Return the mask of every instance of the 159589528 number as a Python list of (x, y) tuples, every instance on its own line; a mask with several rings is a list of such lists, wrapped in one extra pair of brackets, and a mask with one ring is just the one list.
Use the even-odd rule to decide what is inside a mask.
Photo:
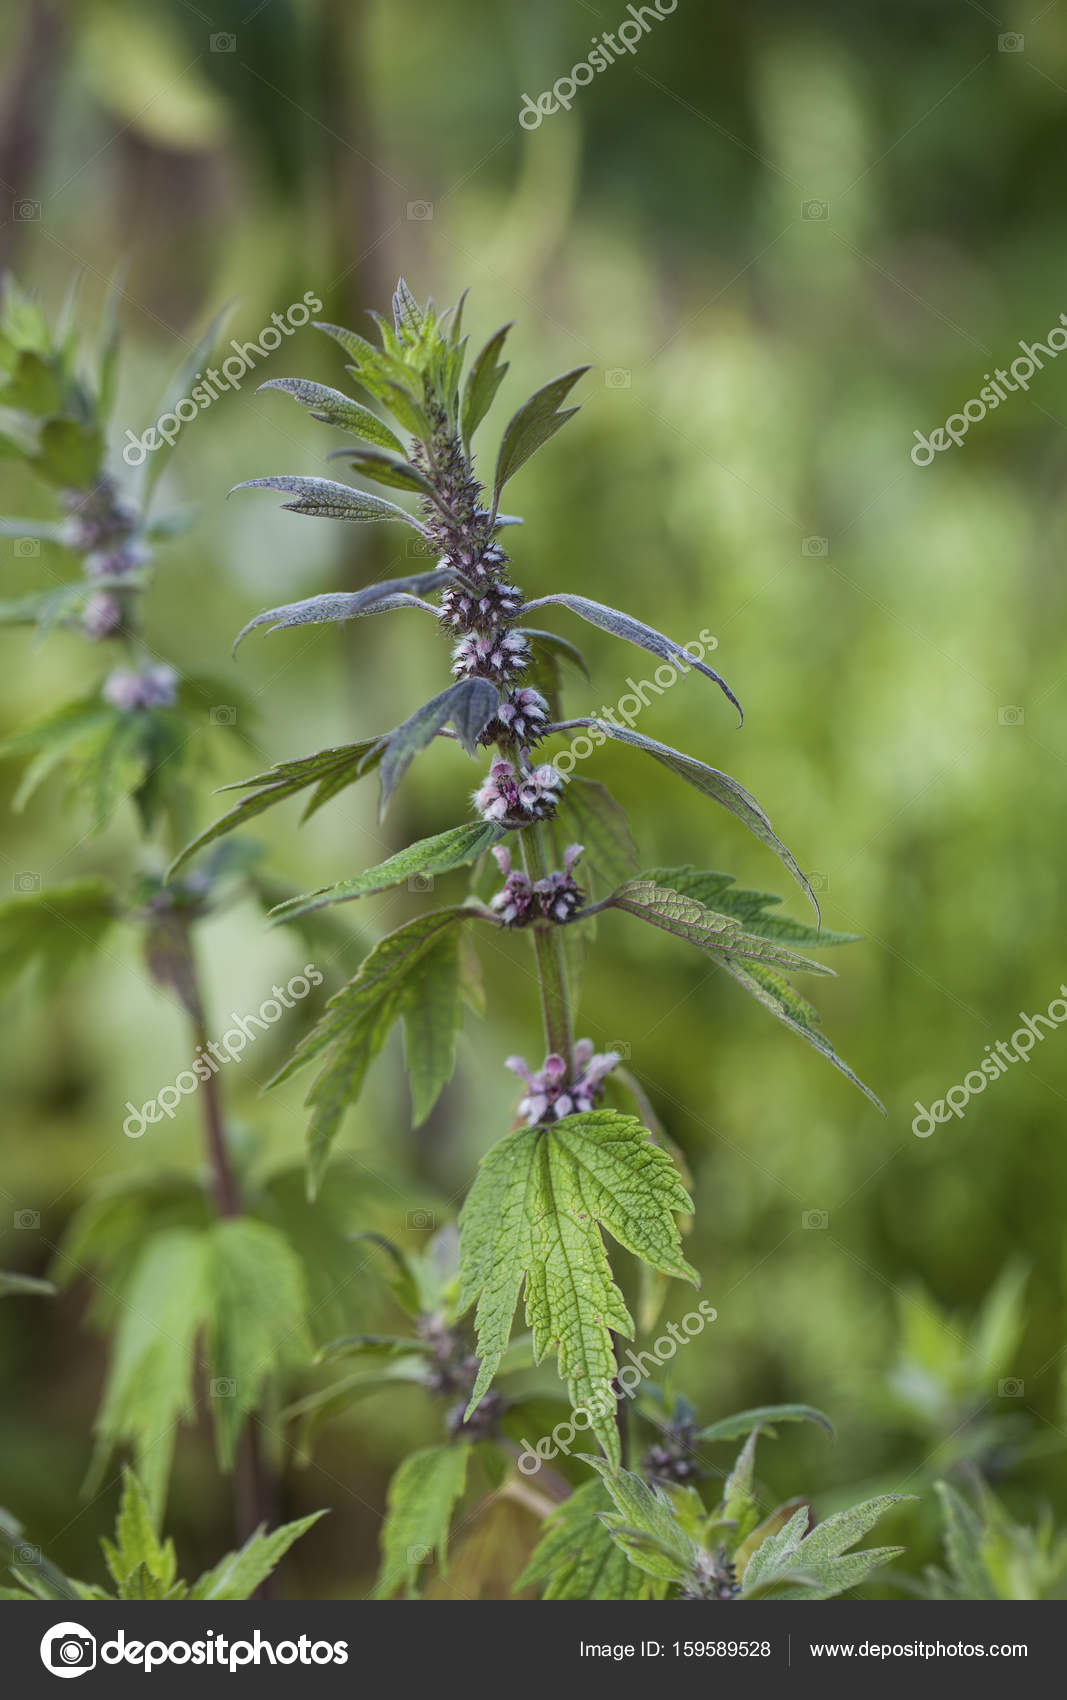
[(772, 1650), (770, 1640), (723, 1640), (709, 1641), (687, 1640), (673, 1643), (675, 1657), (769, 1657)]

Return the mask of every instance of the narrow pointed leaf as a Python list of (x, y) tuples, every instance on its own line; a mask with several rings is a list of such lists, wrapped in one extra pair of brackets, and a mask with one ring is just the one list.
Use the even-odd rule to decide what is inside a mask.
[(344, 429), (385, 450), (402, 455), (405, 447), (399, 437), (372, 411), (336, 389), (301, 379), (280, 378), (269, 380), (260, 386), (258, 390), (275, 389), (293, 396), (307, 407), (315, 419)]
[(247, 634), (262, 625), (269, 625), (271, 631), (302, 625), (340, 622), (370, 614), (418, 604), (411, 599), (440, 588), (451, 580), (452, 574), (446, 569), (433, 569), (428, 571), (378, 583), (352, 593), (327, 593), (264, 611), (246, 624), (234, 641), (234, 652)]
[(737, 710), (740, 725), (744, 717), (739, 701), (721, 676), (702, 661), (690, 656), (681, 645), (628, 614), (584, 597), (567, 593), (555, 593), (526, 604), (524, 612), (554, 604), (563, 605), (590, 624), (649, 652), (663, 661), (671, 663), (684, 673), (694, 668), (717, 685)]
[(491, 408), (500, 385), (509, 368), (508, 363), (500, 363), (499, 356), (511, 326), (510, 322), (496, 332), (475, 358), (472, 364), (465, 388), (462, 411), (462, 435), (468, 447), (476, 430)]
[(392, 793), (416, 754), (427, 746), (443, 727), (451, 722), (465, 750), (473, 757), (476, 753), (478, 737), (499, 706), (499, 693), (488, 681), (476, 678), (459, 681), (423, 705), (387, 737), (381, 759), (381, 798), (380, 811), (383, 815)]
[(498, 499), (503, 487), (540, 447), (546, 443), (579, 409), (574, 407), (562, 411), (562, 403), (578, 381), (590, 368), (586, 365), (575, 369), (550, 382), (534, 393), (513, 416), (505, 430), (498, 455), (494, 485), (494, 500)]
[(629, 881), (605, 900), (604, 907), (619, 909), (692, 944), (709, 954), (724, 954), (756, 961), (787, 972), (805, 972), (823, 975), (833, 973), (830, 969), (771, 941), (747, 933), (737, 920), (709, 909), (695, 899), (647, 878)]
[(422, 532), (416, 518), (400, 507), (379, 497), (343, 484), (319, 478), (290, 475), (276, 475), (242, 482), (232, 488), (265, 488), (294, 494), (298, 500), (281, 504), (288, 511), (313, 517), (327, 517), (362, 522), (382, 520), (401, 521)]
[(429, 879), (470, 864), (504, 836), (504, 829), (491, 823), (476, 822), (452, 828), (445, 832), (407, 847), (377, 866), (333, 885), (289, 900), (270, 912), (272, 923), (281, 923), (331, 904), (341, 903), (388, 889), (418, 876)]

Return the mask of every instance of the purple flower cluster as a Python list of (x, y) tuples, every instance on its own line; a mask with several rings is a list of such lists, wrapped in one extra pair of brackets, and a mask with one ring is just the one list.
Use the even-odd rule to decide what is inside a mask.
[(548, 818), (553, 814), (559, 799), (558, 794), (562, 782), (560, 776), (549, 763), (533, 769), (523, 766), (518, 774), (510, 761), (500, 759), (492, 763), (487, 781), (474, 793), (473, 802), (484, 820), (514, 827), (526, 826), (532, 821)]
[(497, 630), (487, 633), (470, 632), (454, 646), (452, 672), (458, 678), (482, 677), (501, 685), (507, 685), (524, 671), (531, 659), (526, 637), (515, 631)]
[(540, 740), (549, 719), (548, 705), (544, 697), (532, 687), (519, 687), (511, 692), (501, 704), (497, 712), (487, 724), (479, 738), (481, 744), (489, 746), (499, 741), (516, 742), (525, 747)]
[(522, 608), (522, 593), (517, 587), (489, 579), (473, 591), (460, 584), (449, 585), (442, 594), (440, 604), (442, 622), (448, 630), (458, 633), (467, 633), (474, 629), (486, 631), (515, 618)]
[(548, 1056), (540, 1071), (531, 1073), (524, 1059), (517, 1056), (508, 1058), (505, 1065), (524, 1080), (528, 1090), (516, 1109), (529, 1127), (577, 1113), (585, 1113), (593, 1109), (602, 1095), (604, 1078), (620, 1061), (618, 1053), (608, 1052), (596, 1055), (592, 1040), (582, 1038), (573, 1046), (573, 1081), (567, 1082), (568, 1068), (563, 1058), (554, 1052)]
[(490, 899), (490, 906), (507, 926), (520, 927), (540, 918), (562, 924), (572, 919), (580, 907), (584, 897), (572, 875), (572, 869), (582, 852), (582, 845), (574, 844), (565, 851), (564, 872), (555, 872), (542, 879), (532, 883), (523, 871), (512, 868), (510, 853), (504, 846), (494, 847), (492, 853), (505, 879), (504, 887)]
[(125, 712), (175, 706), (178, 676), (174, 669), (164, 664), (151, 664), (139, 670), (119, 668), (114, 670), (105, 681), (102, 692), (104, 699), (114, 707)]

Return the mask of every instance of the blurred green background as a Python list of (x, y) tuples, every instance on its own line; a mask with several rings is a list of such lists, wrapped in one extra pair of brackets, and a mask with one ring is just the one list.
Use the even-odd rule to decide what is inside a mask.
[[(9, 4), (0, 23), (2, 260), (54, 310), (78, 268), (93, 313), (118, 260), (127, 259), (116, 445), (148, 424), (166, 378), (215, 309), (232, 298), (239, 341), (314, 290), (328, 319), (360, 328), (402, 271), (418, 297), (450, 303), (466, 285), (475, 341), (515, 318), (502, 414), (559, 369), (591, 361), (579, 416), (509, 490), (515, 576), (530, 595), (566, 588), (616, 603), (685, 642), (707, 627), (747, 717), (740, 733), (718, 694), (690, 677), (644, 711), (639, 729), (726, 769), (754, 792), (817, 887), (828, 926), (864, 934), (816, 991), (829, 1036), (888, 1106), (888, 1121), (696, 954), (618, 918), (603, 922), (582, 993), (580, 1032), (621, 1044), (694, 1173), (697, 1215), (687, 1248), (719, 1317), (677, 1365), (676, 1381), (708, 1419), (770, 1399), (809, 1400), (834, 1416), (839, 1439), (792, 1433), (762, 1447), (768, 1497), (810, 1492), (821, 1512), (874, 1482), (922, 1494), (885, 1537), (909, 1543), (908, 1571), (937, 1550), (930, 1480), (974, 1453), (1018, 1515), (1067, 1514), (1063, 1241), (1067, 1035), (1052, 1035), (928, 1140), (913, 1137), (914, 1101), (938, 1099), (1067, 980), (1061, 889), (1067, 680), (1062, 569), (1067, 361), (1053, 362), (925, 469), (908, 452), (1067, 311), (1067, 244), (1060, 165), (1067, 136), (1067, 14), (997, 0), (996, 13), (959, 3), (680, 5), (563, 111), (526, 132), (517, 116), (626, 14), (621, 5), (397, 0), (183, 4)], [(193, 529), (160, 551), (147, 635), (178, 666), (230, 676), (253, 751), (235, 754), (219, 731), (217, 783), (393, 724), (447, 679), (447, 654), (431, 625), (400, 618), (253, 639), (230, 661), (233, 634), (264, 606), (406, 570), (394, 539), (280, 513), (270, 496), (226, 490), (262, 473), (324, 473), (331, 434), (255, 382), (293, 374), (344, 385), (340, 352), (308, 328), (183, 430), (166, 479), (169, 506), (196, 505)], [(121, 1118), (186, 1064), (183, 1019), (115, 947), (44, 1005), (24, 986), (4, 1010), (3, 1266), (39, 1273), (92, 1186), (150, 1164), (194, 1172), (200, 1138), (191, 1106), (138, 1144), (121, 1137)], [(350, 1221), (419, 1245), (425, 1220), (447, 1221), (514, 1104), (506, 1054), (541, 1058), (537, 1005), (522, 938), (486, 950), (489, 1017), (468, 1022), (456, 1079), (427, 1127), (410, 1135), (399, 1046), (378, 1067), (340, 1147), (355, 1158)], [(13, 1299), (0, 1312), (0, 1497), (74, 1574), (95, 1574), (95, 1535), (110, 1526), (116, 1493), (79, 1501), (104, 1359), (81, 1280), (57, 1302)], [(333, 1508), (290, 1564), (292, 1589), (350, 1595), (369, 1586), (388, 1474), (407, 1450), (438, 1437), (441, 1412), (409, 1392), (371, 1398), (324, 1432), (312, 1464), (284, 1470), (284, 1511)], [(372, 787), (350, 789), (300, 833), (295, 803), (255, 824), (273, 870), (295, 890), (330, 882), (463, 817), (475, 769), (451, 751), (417, 763), (382, 828)], [(801, 909), (772, 858), (723, 813), (633, 753), (614, 748), (588, 765), (628, 809), (645, 864), (719, 867)], [(124, 815), (94, 840), (47, 787), (20, 818), (5, 812), (19, 769), (4, 769), (4, 882), (136, 866), (136, 830)], [(308, 954), (243, 907), (214, 923), (206, 942), (213, 1026), (257, 1006)], [(299, 1161), (302, 1081), (261, 1099), (257, 1090), (302, 1029), (299, 1014), (248, 1053), (226, 1080), (250, 1173)], [(62, 632), (35, 649), (15, 630), (0, 641), (0, 721), (5, 732), (95, 683), (100, 655)], [(170, 1520), (190, 1564), (215, 1557), (233, 1531), (203, 1423), (180, 1447)], [(571, 677), (571, 713), (608, 705), (655, 664), (556, 613), (591, 661), (593, 686)], [(427, 901), (408, 892), (346, 911), (356, 939), (320, 965), (335, 990), (369, 942)], [(4, 542), (9, 591), (47, 584), (63, 557), (21, 558)], [(52, 517), (49, 497), (0, 470), (0, 510)], [(367, 1271), (342, 1296), (349, 1327), (387, 1313)], [(513, 1575), (533, 1522), (507, 1532), (499, 1574)], [(976, 1342), (974, 1319), (1005, 1269), (1007, 1278)], [(19, 1210), (40, 1211), (40, 1231), (13, 1228)]]

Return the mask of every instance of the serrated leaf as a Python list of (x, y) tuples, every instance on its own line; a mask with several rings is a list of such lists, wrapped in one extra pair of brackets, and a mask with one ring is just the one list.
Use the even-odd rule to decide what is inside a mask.
[(404, 445), (391, 429), (372, 411), (336, 389), (301, 379), (282, 378), (266, 381), (259, 389), (276, 389), (293, 396), (307, 407), (315, 419), (344, 429), (387, 451), (403, 454)]
[(417, 344), (424, 322), (424, 316), (403, 277), (399, 277), (392, 302), (396, 332), (398, 337), (412, 344)]
[(306, 1100), (314, 1115), (308, 1130), (308, 1182), (310, 1194), (315, 1195), (344, 1111), (358, 1098), (369, 1066), (382, 1048), (395, 1021), (403, 1011), (409, 978), (419, 971), (425, 957), (453, 926), (470, 918), (470, 910), (446, 909), (425, 914), (384, 938), (366, 958), (353, 980), (330, 1000), (323, 1018), (302, 1040), (284, 1066), (268, 1084), (274, 1087), (325, 1052), (325, 1061)]
[(105, 1386), (95, 1424), (97, 1454), (90, 1482), (96, 1481), (113, 1449), (128, 1444), (133, 1451), (135, 1468), (156, 1523), (162, 1513), (178, 1421), (192, 1415), (194, 1346), (200, 1328), (209, 1322), (212, 1308), (210, 1252), (206, 1235), (186, 1229), (175, 1229), (157, 1234), (145, 1244), (126, 1289), (113, 1338)]
[(88, 877), (62, 886), (27, 892), (0, 902), (0, 995), (6, 995), (24, 970), (34, 965), (45, 989), (52, 989), (75, 962), (97, 950), (117, 915), (115, 901), (105, 881)]
[(337, 482), (315, 477), (305, 477), (294, 475), (276, 475), (240, 482), (232, 490), (258, 487), (296, 494), (297, 501), (282, 503), (284, 510), (312, 517), (327, 517), (359, 522), (386, 520), (401, 521), (422, 533), (422, 528), (415, 517), (395, 504), (374, 495)]
[(400, 1007), (404, 1026), (404, 1054), (412, 1101), (412, 1123), (416, 1128), (425, 1121), (455, 1069), (457, 1035), (462, 1019), (458, 930), (444, 936), (422, 959), (419, 973), (410, 978)]
[(512, 1588), (516, 1592), (544, 1581), (543, 1600), (643, 1600), (654, 1596), (652, 1579), (630, 1562), (601, 1516), (609, 1511), (612, 1503), (602, 1482), (592, 1480), (581, 1485), (549, 1515), (544, 1524), (543, 1533), (526, 1566)]
[(807, 1506), (802, 1506), (779, 1532), (771, 1535), (756, 1548), (744, 1570), (742, 1598), (766, 1597), (773, 1589), (788, 1589), (788, 1598), (823, 1599), (837, 1595), (861, 1583), (875, 1569), (904, 1549), (898, 1548), (873, 1549), (843, 1557), (849, 1547), (865, 1535), (892, 1505), (909, 1496), (889, 1494), (879, 1496), (826, 1519), (806, 1533), (809, 1515)]
[[(175, 1582), (177, 1566), (173, 1541), (159, 1541), (148, 1500), (134, 1471), (126, 1470), (123, 1476), (123, 1489), (116, 1523), (114, 1543), (102, 1538), (101, 1545), (108, 1569), (123, 1598), (161, 1597)], [(133, 1572), (142, 1569), (160, 1588), (156, 1595), (124, 1591)]]
[(935, 1484), (943, 1515), (943, 1539), (945, 1552), (953, 1577), (963, 1597), (973, 1600), (991, 1600), (999, 1597), (983, 1561), (985, 1537), (981, 1519), (974, 1510), (948, 1483), (941, 1481)]
[(504, 342), (511, 327), (510, 323), (496, 332), (478, 354), (472, 363), (464, 391), (461, 424), (463, 438), (469, 452), (470, 442), (479, 425), (489, 412), (501, 383), (509, 368), (508, 363), (500, 363), (499, 358)]
[(188, 1599), (200, 1601), (249, 1599), (260, 1585), (275, 1569), (284, 1555), (326, 1512), (319, 1511), (268, 1532), (263, 1528), (258, 1529), (240, 1549), (229, 1554), (199, 1578), (189, 1591)]
[(737, 698), (721, 676), (701, 660), (689, 655), (681, 645), (624, 612), (580, 596), (567, 593), (555, 593), (526, 604), (523, 612), (554, 604), (563, 605), (590, 624), (649, 652), (661, 660), (676, 665), (683, 673), (694, 668), (718, 686), (738, 712), (740, 725), (743, 720), (743, 713)]
[(451, 828), (445, 832), (407, 846), (377, 866), (328, 887), (291, 899), (270, 912), (272, 923), (281, 923), (331, 904), (341, 903), (386, 890), (419, 876), (432, 878), (469, 865), (504, 836), (504, 829), (491, 823), (475, 822)]
[(783, 1404), (751, 1408), (696, 1430), (695, 1439), (704, 1442), (726, 1441), (743, 1438), (759, 1426), (764, 1436), (773, 1435), (773, 1424), (783, 1422), (812, 1422), (823, 1428), (830, 1436), (834, 1437), (834, 1428), (829, 1418), (815, 1408), (799, 1404)]
[(701, 871), (688, 864), (684, 867), (651, 869), (645, 877), (694, 898), (709, 908), (732, 917), (742, 923), (746, 932), (785, 943), (819, 947), (835, 946), (858, 941), (860, 936), (813, 926), (773, 912), (783, 899), (774, 894), (752, 891), (736, 887), (734, 876), (717, 872)]
[(763, 843), (773, 851), (808, 897), (818, 918), (819, 907), (809, 883), (785, 846), (774, 833), (769, 819), (754, 797), (734, 779), (698, 760), (625, 727), (593, 718), (581, 722), (604, 733), (608, 737), (643, 751), (700, 791), (719, 803), (740, 820)]
[(770, 941), (747, 933), (738, 921), (709, 909), (695, 899), (647, 878), (640, 878), (620, 887), (605, 900), (604, 907), (619, 909), (692, 944), (709, 955), (720, 957), (725, 954), (789, 972), (829, 974), (831, 970)]
[(468, 678), (450, 686), (422, 706), (385, 739), (380, 759), (380, 819), (384, 814), (392, 794), (416, 754), (428, 745), (444, 726), (451, 722), (464, 749), (473, 757), (477, 754), (477, 739), (499, 706), (499, 692), (484, 678)]
[(886, 1112), (882, 1103), (835, 1051), (830, 1041), (819, 1029), (817, 1012), (782, 976), (763, 964), (724, 954), (714, 959), (736, 982), (787, 1027), (815, 1049), (836, 1069), (865, 1095), (884, 1116)]
[(267, 772), (222, 788), (226, 790), (249, 789), (252, 793), (184, 847), (168, 868), (166, 877), (170, 879), (204, 847), (240, 827), (275, 804), (314, 785), (315, 789), (302, 817), (305, 821), (325, 802), (375, 768), (384, 746), (380, 736), (352, 744), (328, 748), (308, 756), (279, 763)]
[(441, 1574), (446, 1572), (448, 1531), (454, 1509), (465, 1490), (469, 1447), (464, 1444), (433, 1446), (409, 1454), (394, 1473), (388, 1489), (386, 1516), (381, 1535), (382, 1559), (373, 1597), (387, 1600), (402, 1587), (409, 1598), (417, 1592), (416, 1583), (421, 1567), (435, 1554)]
[(538, 449), (546, 443), (579, 409), (574, 407), (562, 411), (562, 403), (578, 381), (591, 367), (586, 365), (570, 371), (537, 390), (513, 416), (505, 430), (498, 455), (494, 483), (494, 507), (504, 486)]
[(662, 1490), (650, 1486), (640, 1477), (624, 1469), (612, 1471), (600, 1460), (589, 1459), (600, 1474), (616, 1511), (603, 1515), (603, 1520), (613, 1539), (635, 1566), (660, 1582), (682, 1584), (692, 1574), (700, 1550), (682, 1527), (669, 1500)]
[(302, 1266), (284, 1234), (265, 1223), (239, 1217), (217, 1223), (208, 1232), (213, 1303), (207, 1343), (212, 1397), (211, 1404), (220, 1467), (232, 1470), (238, 1439), (245, 1418), (261, 1406), (266, 1383), (291, 1359), (307, 1356), (310, 1346), (306, 1322), (307, 1300)]
[(633, 1325), (611, 1273), (600, 1230), (605, 1230), (623, 1247), (662, 1272), (695, 1281), (697, 1276), (682, 1256), (674, 1213), (693, 1208), (668, 1156), (653, 1143), (637, 1118), (603, 1110), (564, 1118), (548, 1127), (522, 1128), (504, 1138), (486, 1154), (461, 1214), (460, 1316), (477, 1300), (476, 1326), (481, 1364), (467, 1413), (475, 1407), (491, 1383), (509, 1338), (516, 1301), (525, 1282), (527, 1323), (532, 1327), (537, 1362), (554, 1348), (574, 1406), (588, 1411), (592, 1430), (613, 1463), (619, 1459), (612, 1381), (616, 1370), (611, 1331), (632, 1337)]
[(327, 593), (264, 611), (244, 626), (234, 641), (234, 652), (249, 632), (268, 623), (271, 631), (303, 625), (341, 622), (361, 616), (407, 606), (418, 606), (410, 592), (417, 596), (440, 588), (451, 580), (453, 574), (448, 569), (435, 569), (379, 583), (353, 593)]

